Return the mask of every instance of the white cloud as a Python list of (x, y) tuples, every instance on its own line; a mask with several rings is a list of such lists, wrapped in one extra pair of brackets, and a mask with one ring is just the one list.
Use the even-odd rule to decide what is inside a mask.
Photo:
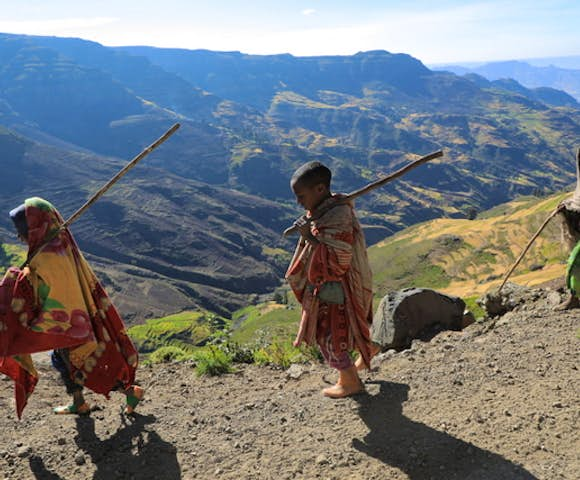
[(316, 13), (316, 10), (311, 8), (307, 9), (302, 10), (302, 15), (306, 16), (310, 16)]

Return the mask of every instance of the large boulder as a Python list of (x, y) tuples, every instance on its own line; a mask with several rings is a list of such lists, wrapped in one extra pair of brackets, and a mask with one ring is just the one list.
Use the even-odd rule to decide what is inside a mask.
[(390, 349), (402, 350), (409, 347), (413, 339), (423, 338), (441, 330), (460, 330), (474, 320), (464, 319), (465, 305), (464, 301), (457, 297), (446, 295), (430, 289), (408, 288), (387, 294), (381, 301), (375, 313), (371, 333), (372, 340), (381, 346), (383, 350)]

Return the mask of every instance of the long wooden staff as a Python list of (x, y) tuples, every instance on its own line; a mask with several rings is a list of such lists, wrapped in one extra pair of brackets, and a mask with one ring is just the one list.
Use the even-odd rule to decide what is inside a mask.
[(94, 203), (103, 195), (122, 177), (141, 160), (164, 142), (180, 128), (180, 124), (176, 123), (152, 144), (147, 147), (140, 153), (136, 156), (121, 170), (100, 189), (83, 205), (62, 224), (59, 229), (49, 236), (45, 243), (34, 251), (30, 252), (25, 262), (21, 267), (21, 269), (30, 264), (33, 258), (45, 247), (64, 230), (70, 226), (74, 222)]
[[(345, 204), (367, 193), (388, 183), (405, 174), (409, 171), (429, 161), (443, 156), (443, 152), (440, 150), (422, 157), (419, 159), (410, 163), (393, 173), (348, 194), (339, 201), (334, 203), (328, 207), (317, 211), (313, 216), (308, 219), (309, 221), (313, 221), (321, 217), (333, 208), (339, 205)], [(284, 236), (288, 236), (298, 232), (298, 229), (294, 226), (293, 226), (286, 229), (283, 234)]]
[(554, 217), (566, 207), (564, 205), (560, 204), (545, 220), (535, 233), (530, 239), (528, 243), (512, 266), (511, 267), (506, 274), (497, 292), (500, 293), (502, 289), (505, 285), (507, 281), (515, 269), (519, 264), (531, 246), (541, 233), (548, 224), (550, 220)]

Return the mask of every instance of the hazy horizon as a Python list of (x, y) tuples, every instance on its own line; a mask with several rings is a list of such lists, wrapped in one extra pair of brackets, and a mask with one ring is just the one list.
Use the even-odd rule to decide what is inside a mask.
[(68, 0), (9, 2), (0, 0), (5, 13), (0, 22), (0, 31), (7, 33), (81, 38), (98, 42), (106, 46), (128, 46), (143, 45), (164, 48), (202, 49), (267, 55), (289, 53), (296, 56), (351, 55), (361, 51), (378, 50), (409, 54), (427, 64), (476, 63), (529, 58), (562, 57), (580, 55), (580, 38), (574, 20), (580, 17), (580, 3), (562, 0), (550, 2), (516, 0), (507, 5), (497, 0), (462, 1), (456, 0), (443, 0), (435, 5), (424, 0), (410, 2), (401, 0), (388, 1), (363, 0), (355, 5), (344, 0), (308, 0), (292, 3), (260, 0), (244, 5), (232, 0), (216, 0), (212, 3), (180, 0), (167, 0), (161, 4), (150, 0), (117, 2), (110, 0), (87, 3)]
[[(428, 67), (435, 69), (439, 67), (450, 66), (459, 66), (467, 68), (476, 68), (489, 63), (517, 61), (524, 62), (537, 66), (544, 66), (553, 65), (560, 68), (576, 69), (580, 69), (580, 55), (564, 55), (566, 56), (510, 58), (489, 60), (473, 61), (469, 60), (463, 61), (435, 62), (427, 62), (420, 58), (415, 57)], [(285, 55), (291, 55), (297, 57), (316, 57), (347, 56), (381, 50), (394, 54), (408, 54), (408, 52), (394, 52), (383, 49), (366, 50), (349, 54), (295, 55), (289, 52), (281, 52), (265, 54), (244, 52), (239, 50), (218, 50), (206, 48), (166, 47), (161, 47), (149, 44), (106, 45), (97, 41), (77, 36), (45, 35), (35, 34), (19, 33), (0, 31), (0, 35), (17, 35), (47, 37), (52, 37), (83, 40), (98, 43), (106, 47), (118, 48), (129, 47), (147, 47), (163, 49), (189, 50), (193, 51), (198, 50), (205, 50), (220, 53), (229, 53), (231, 52), (243, 54), (260, 56)]]

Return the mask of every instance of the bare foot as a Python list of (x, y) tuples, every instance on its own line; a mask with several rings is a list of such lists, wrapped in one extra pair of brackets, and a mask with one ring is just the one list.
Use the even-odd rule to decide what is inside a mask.
[[(355, 362), (355, 366), (358, 372), (359, 371), (363, 371), (363, 370), (367, 369), (367, 367), (364, 363), (362, 356), (359, 353), (359, 355)], [(381, 347), (375, 343), (371, 343), (370, 350), (370, 357), (371, 359), (381, 351)]]
[(342, 398), (360, 393), (365, 390), (364, 386), (358, 375), (357, 369), (353, 366), (343, 370), (339, 370), (339, 378), (336, 385), (323, 389), (322, 394), (331, 398)]
[(556, 311), (563, 311), (572, 309), (580, 307), (580, 302), (578, 298), (574, 295), (572, 293), (568, 298), (568, 299), (563, 302), (556, 307), (555, 308)]
[(323, 395), (327, 397), (336, 399), (343, 398), (361, 393), (365, 391), (364, 385), (360, 381), (358, 385), (343, 385), (339, 383), (331, 387), (326, 388), (322, 390)]

